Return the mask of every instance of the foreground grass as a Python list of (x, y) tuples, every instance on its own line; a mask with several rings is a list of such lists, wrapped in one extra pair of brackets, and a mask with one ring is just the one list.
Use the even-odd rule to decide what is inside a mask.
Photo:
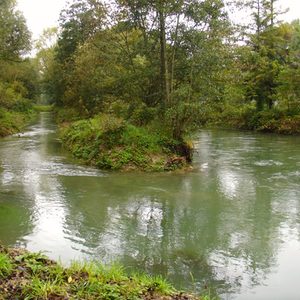
[(117, 170), (128, 170), (159, 171), (180, 169), (188, 166), (188, 160), (185, 151), (190, 154), (192, 148), (183, 142), (180, 143), (158, 132), (145, 127), (137, 127), (119, 118), (103, 114), (87, 120), (80, 120), (64, 126), (61, 131), (61, 136), (64, 146), (71, 151), (73, 155), (87, 163), (98, 167), (102, 169)]
[(186, 300), (211, 300), (210, 296), (198, 297), (174, 291), (173, 287), (160, 277), (151, 277), (144, 275), (137, 275), (127, 276), (122, 267), (115, 265), (108, 267), (94, 263), (88, 263), (82, 264), (74, 262), (69, 268), (65, 268), (49, 259), (40, 253), (36, 254), (18, 249), (8, 249), (0, 246), (0, 299), (22, 299), (26, 300), (41, 299), (59, 300), (68, 299), (87, 299), (91, 300), (96, 299), (111, 300), (115, 299), (124, 300)]

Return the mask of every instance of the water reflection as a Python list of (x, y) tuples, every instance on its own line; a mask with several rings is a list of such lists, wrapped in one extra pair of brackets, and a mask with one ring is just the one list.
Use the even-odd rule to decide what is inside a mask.
[(300, 261), (294, 257), (300, 251), (300, 213), (299, 148), (300, 142), (297, 138), (232, 132), (204, 131), (196, 138), (195, 171), (185, 174), (177, 174), (103, 173), (91, 168), (76, 165), (61, 147), (49, 114), (42, 114), (40, 122), (19, 137), (10, 137), (0, 142), (0, 239), (7, 244), (24, 244), (31, 250), (48, 250), (50, 257), (61, 258), (65, 263), (75, 258), (97, 259), (106, 262), (118, 260), (130, 269), (136, 269), (166, 276), (178, 287), (201, 290), (207, 285), (215, 289), (227, 299), (263, 299), (273, 299), (282, 294), (275, 287), (280, 279), (290, 288), (283, 288), (285, 295), (284, 299), (296, 299), (297, 285), (288, 284), (287, 279), (295, 283), (288, 271), (300, 272)]

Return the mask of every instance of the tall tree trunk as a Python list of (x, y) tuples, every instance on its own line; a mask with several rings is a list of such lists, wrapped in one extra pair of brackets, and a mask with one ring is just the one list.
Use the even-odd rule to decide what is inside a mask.
[(257, 27), (257, 48), (259, 51), (260, 47), (260, 43), (261, 27), (261, 5), (260, 0), (258, 0), (257, 3), (257, 25), (256, 23)]
[(271, 0), (270, 7), (271, 5), (270, 9), (271, 7), (271, 26), (273, 29), (274, 25), (274, 0)]
[(161, 81), (161, 85), (162, 103), (165, 108), (168, 105), (170, 97), (169, 79), (167, 55), (166, 42), (165, 20), (164, 7), (163, 5), (160, 1), (159, 12), (159, 21), (160, 31), (159, 36), (160, 34), (160, 59)]
[(172, 103), (173, 99), (173, 94), (172, 96), (174, 89), (174, 79), (175, 61), (176, 49), (177, 47), (178, 33), (180, 17), (180, 13), (179, 12), (177, 16), (176, 27), (174, 41), (172, 55), (171, 68), (170, 85), (170, 100)]

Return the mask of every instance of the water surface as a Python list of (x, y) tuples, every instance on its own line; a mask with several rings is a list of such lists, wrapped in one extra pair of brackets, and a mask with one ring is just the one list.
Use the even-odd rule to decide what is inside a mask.
[(46, 251), (47, 256), (67, 263), (74, 259), (96, 259), (106, 263), (118, 261), (128, 268), (165, 276), (177, 287), (199, 292), (207, 287), (221, 294), (222, 299), (281, 299), (292, 300), (300, 299), (300, 289), (298, 282), (300, 267), (300, 138), (274, 135), (263, 135), (241, 132), (203, 130), (196, 137), (194, 171), (187, 173), (166, 174), (122, 173), (109, 173), (80, 165), (63, 150), (56, 134), (56, 129), (50, 113), (42, 113), (38, 122), (22, 134), (0, 140), (0, 241), (9, 246), (23, 246), (32, 251)]

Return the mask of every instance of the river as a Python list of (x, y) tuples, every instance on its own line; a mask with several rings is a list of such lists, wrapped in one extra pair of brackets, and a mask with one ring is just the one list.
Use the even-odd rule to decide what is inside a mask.
[(32, 251), (43, 251), (51, 258), (58, 259), (67, 264), (74, 259), (100, 260), (105, 263), (118, 261), (129, 270), (134, 269), (165, 276), (178, 288), (196, 291), (208, 288), (219, 293), (222, 299), (255, 300), (278, 299), (293, 300), (300, 299), (300, 288), (298, 284), (300, 271), (300, 138), (231, 131), (207, 130), (200, 131), (195, 138), (194, 170), (190, 172), (145, 174), (136, 172), (130, 173), (106, 172), (81, 165), (62, 149), (51, 114), (42, 112), (38, 121), (23, 133), (5, 138), (0, 140), (0, 239), (5, 245), (25, 247)]

